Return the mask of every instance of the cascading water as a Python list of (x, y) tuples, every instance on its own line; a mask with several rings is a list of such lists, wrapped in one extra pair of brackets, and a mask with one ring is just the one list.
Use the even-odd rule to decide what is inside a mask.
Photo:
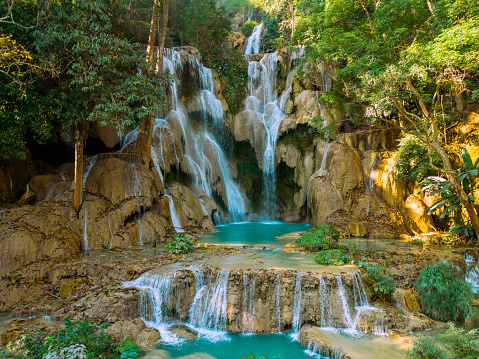
[(243, 333), (250, 333), (254, 332), (254, 323), (256, 319), (255, 314), (256, 308), (255, 304), (256, 298), (256, 288), (255, 273), (249, 273), (245, 271), (243, 274), (243, 298), (242, 302), (243, 326)]
[(89, 250), (88, 233), (87, 229), (88, 219), (87, 203), (84, 203), (84, 223), (83, 244), (83, 248), (86, 252), (87, 251)]
[(295, 280), (294, 299), (294, 304), (292, 324), (292, 329), (295, 333), (299, 332), (301, 324), (301, 310), (302, 288), (302, 278), (303, 278), (301, 273), (297, 273)]
[(319, 303), (321, 310), (321, 327), (332, 327), (333, 320), (332, 313), (333, 313), (331, 300), (330, 291), (325, 282), (323, 277), (319, 276)]
[(248, 69), (248, 97), (246, 101), (245, 109), (256, 113), (264, 126), (266, 134), (266, 141), (263, 145), (264, 148), (262, 165), (263, 169), (263, 196), (264, 214), (268, 220), (276, 217), (276, 185), (275, 162), (275, 154), (276, 144), (281, 123), (285, 116), (283, 111), (288, 98), (289, 98), (290, 89), (286, 90), (281, 98), (278, 98), (276, 81), (277, 77), (277, 65), (278, 59), (276, 54), (266, 54), (260, 62), (250, 61)]
[(261, 39), (261, 35), (263, 27), (263, 23), (260, 24), (256, 26), (255, 26), (251, 35), (248, 39), (246, 45), (244, 54), (247, 55), (255, 54), (259, 54), (260, 43)]
[(278, 329), (278, 333), (281, 333), (281, 306), (280, 302), (281, 298), (281, 279), (279, 274), (277, 274), (276, 281), (276, 309), (277, 317)]

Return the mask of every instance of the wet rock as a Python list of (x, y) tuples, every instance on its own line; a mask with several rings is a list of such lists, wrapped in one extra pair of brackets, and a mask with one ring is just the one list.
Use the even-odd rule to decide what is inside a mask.
[(141, 331), (136, 340), (137, 345), (143, 350), (150, 350), (156, 347), (156, 345), (160, 342), (161, 338), (160, 334), (158, 330), (154, 328), (145, 328), (145, 329)]
[(318, 103), (317, 96), (315, 91), (308, 90), (304, 90), (295, 96), (294, 101), (295, 110), (297, 119), (299, 123), (308, 123), (312, 126), (316, 125), (311, 121), (315, 117), (320, 116), (321, 112)]
[(0, 345), (5, 346), (9, 343), (13, 341), (26, 332), (25, 329), (21, 328), (14, 328), (16, 329), (11, 329), (3, 332), (0, 336)]
[(178, 337), (191, 340), (195, 340), (198, 336), (198, 333), (195, 331), (186, 326), (182, 325), (174, 325), (170, 327), (169, 326), (169, 331), (176, 334)]
[(349, 222), (349, 227), (350, 235), (354, 237), (366, 237), (369, 232), (369, 226), (367, 223), (359, 222), (351, 222), (350, 224)]
[(59, 290), (59, 294), (60, 298), (66, 298), (74, 296), (76, 293), (76, 288), (83, 280), (83, 278), (79, 278), (75, 279), (71, 278), (63, 282)]
[(410, 289), (397, 288), (393, 295), (393, 299), (395, 302), (397, 307), (408, 313), (416, 311), (416, 312), (420, 312), (421, 308), (416, 294)]
[(112, 126), (108, 124), (104, 126), (100, 126), (96, 122), (89, 125), (89, 137), (97, 138), (104, 143), (107, 148), (111, 149), (120, 143), (120, 137), (117, 130), (115, 130)]
[(307, 348), (315, 353), (330, 357), (344, 359), (352, 359), (351, 356), (346, 355), (337, 345), (336, 343), (330, 341), (327, 337), (322, 335), (324, 333), (317, 328), (309, 326), (305, 326), (300, 333), (300, 343)]

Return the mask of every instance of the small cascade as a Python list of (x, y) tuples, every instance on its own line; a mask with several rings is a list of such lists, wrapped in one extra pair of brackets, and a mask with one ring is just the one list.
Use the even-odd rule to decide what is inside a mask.
[(83, 175), (83, 186), (85, 186), (86, 182), (91, 171), (95, 164), (96, 164), (97, 160), (97, 154), (90, 159), (90, 162), (86, 170)]
[(142, 187), (142, 181), (141, 176), (137, 170), (135, 165), (133, 162), (132, 166), (134, 173), (133, 191), (133, 195), (136, 199), (136, 202), (138, 214), (139, 241), (139, 245), (143, 245), (143, 231), (142, 224), (143, 220), (142, 216), (143, 206), (141, 205)]
[(281, 307), (280, 303), (281, 293), (281, 279), (279, 274), (278, 272), (276, 279), (276, 308), (278, 327), (278, 333), (281, 333)]
[(354, 321), (351, 315), (351, 314), (347, 298), (346, 296), (344, 287), (342, 281), (341, 276), (336, 276), (337, 285), (338, 289), (338, 295), (342, 306), (343, 318), (344, 324), (349, 328), (355, 329)]
[(357, 307), (369, 307), (369, 304), (363, 282), (361, 278), (359, 273), (356, 273), (353, 277), (352, 275), (353, 291), (354, 305)]
[(246, 270), (243, 274), (243, 298), (242, 302), (243, 324), (243, 333), (254, 333), (254, 326), (256, 318), (255, 314), (256, 308), (255, 304), (256, 300), (256, 276), (254, 272), (249, 272), (249, 274)]
[(110, 217), (108, 214), (108, 223), (110, 235), (110, 242), (109, 249), (112, 249), (113, 247), (113, 236), (114, 238), (111, 226)]
[(218, 330), (225, 330), (227, 321), (227, 288), (229, 272), (219, 271), (212, 286), (208, 286), (204, 285), (196, 292), (190, 312), (190, 323), (196, 326)]
[(302, 280), (303, 278), (301, 273), (297, 273), (295, 280), (294, 299), (293, 317), (292, 322), (292, 328), (293, 332), (299, 332), (301, 325), (301, 310), (302, 288)]
[(87, 229), (88, 223), (88, 218), (87, 203), (85, 202), (83, 203), (84, 207), (84, 224), (83, 243), (83, 250), (87, 251), (89, 250), (88, 233)]
[(177, 213), (175, 204), (172, 197), (171, 196), (166, 194), (166, 190), (165, 192), (165, 197), (167, 197), (169, 201), (169, 206), (170, 214), (172, 222), (174, 228), (177, 233), (184, 233), (184, 230), (182, 226)]
[(244, 54), (247, 55), (255, 54), (259, 54), (260, 43), (261, 39), (261, 35), (263, 27), (263, 23), (260, 24), (256, 26), (255, 26), (251, 35), (248, 39), (246, 45)]
[(344, 359), (349, 358), (342, 352), (339, 349), (330, 347), (324, 347), (310, 340), (309, 339), (307, 346), (307, 352), (310, 356), (315, 357), (319, 359)]
[(324, 280), (324, 279), (321, 275), (319, 278), (319, 305), (321, 309), (321, 327), (333, 327), (333, 314), (331, 296), (330, 291)]
[(478, 292), (479, 294), (479, 267), (477, 263), (472, 255), (468, 253), (465, 253), (464, 256), (466, 263), (466, 274), (465, 278), (466, 282), (470, 283), (472, 287), (473, 292), (477, 294)]

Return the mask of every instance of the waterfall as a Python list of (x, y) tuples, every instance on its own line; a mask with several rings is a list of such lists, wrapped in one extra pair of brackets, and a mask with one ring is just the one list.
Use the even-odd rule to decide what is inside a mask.
[(278, 333), (281, 333), (281, 309), (280, 304), (281, 284), (281, 279), (279, 274), (277, 274), (276, 281), (276, 308), (278, 327)]
[(333, 320), (332, 313), (333, 313), (332, 309), (331, 296), (330, 291), (321, 275), (319, 278), (319, 305), (321, 309), (321, 327), (332, 327)]
[[(243, 333), (254, 333), (254, 326), (256, 318), (256, 280), (256, 274), (253, 272), (248, 273), (247, 271), (243, 271), (243, 289), (242, 293), (243, 295), (242, 305), (243, 323)], [(251, 279), (250, 277), (248, 274), (251, 274)]]
[(190, 311), (190, 324), (197, 326), (211, 328), (217, 330), (225, 330), (227, 321), (227, 287), (229, 275), (229, 272), (219, 271), (215, 279), (214, 285), (210, 286), (203, 285), (196, 293)]
[(169, 200), (169, 206), (170, 214), (172, 222), (174, 228), (177, 233), (184, 233), (184, 230), (178, 217), (175, 204), (172, 197), (171, 196), (166, 194), (166, 189), (165, 191), (165, 195)]
[(111, 226), (110, 217), (108, 214), (108, 222), (110, 237), (110, 242), (109, 249), (112, 249), (113, 245), (113, 236), (114, 238)]
[(294, 301), (293, 315), (292, 324), (292, 328), (293, 332), (299, 332), (301, 325), (301, 310), (302, 288), (302, 274), (298, 273), (295, 278)]
[(246, 101), (245, 109), (256, 112), (264, 127), (266, 134), (266, 142), (264, 146), (263, 161), (262, 165), (263, 169), (263, 199), (266, 219), (271, 219), (275, 217), (276, 211), (276, 185), (275, 162), (275, 154), (276, 144), (281, 123), (285, 117), (283, 112), (286, 102), (289, 97), (290, 87), (279, 100), (278, 98), (276, 81), (277, 75), (277, 65), (278, 59), (276, 54), (266, 54), (260, 62), (250, 61), (248, 69), (248, 97)]
[(465, 253), (464, 256), (466, 263), (466, 274), (465, 278), (466, 282), (470, 283), (473, 291), (475, 294), (479, 293), (479, 269), (477, 263), (472, 255), (468, 253)]
[(248, 39), (246, 45), (244, 54), (246, 55), (255, 54), (259, 54), (260, 43), (262, 30), (263, 26), (263, 23), (260, 24), (256, 26), (255, 26), (251, 35)]
[(87, 229), (88, 217), (87, 204), (88, 203), (84, 202), (84, 230), (83, 237), (84, 241), (83, 242), (83, 249), (86, 251), (90, 250), (89, 249), (88, 234)]
[(349, 328), (354, 328), (354, 322), (350, 312), (348, 301), (345, 294), (345, 290), (342, 281), (341, 276), (337, 275), (339, 276), (335, 276), (336, 278), (338, 290), (338, 294), (342, 307), (344, 324)]

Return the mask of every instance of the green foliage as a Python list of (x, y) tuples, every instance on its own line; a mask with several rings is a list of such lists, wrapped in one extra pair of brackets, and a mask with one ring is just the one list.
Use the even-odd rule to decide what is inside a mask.
[(304, 155), (306, 151), (312, 149), (314, 144), (314, 140), (316, 136), (315, 131), (313, 131), (309, 125), (299, 124), (295, 130), (289, 131), (281, 135), (278, 140), (278, 144), (292, 144)]
[(71, 320), (68, 316), (65, 320), (65, 329), (56, 332), (48, 335), (44, 333), (34, 334), (29, 334), (25, 335), (25, 341), (24, 352), (27, 357), (33, 359), (40, 359), (45, 355), (49, 353), (56, 352), (63, 348), (71, 346), (75, 344), (81, 344), (85, 345), (87, 358), (107, 358), (111, 357), (113, 351), (113, 347), (111, 338), (104, 334), (105, 325), (98, 324), (94, 323), (89, 320)]
[(241, 109), (248, 79), (248, 62), (243, 57), (239, 49), (232, 49), (227, 47), (222, 54), (216, 60), (218, 64), (221, 63), (221, 66), (216, 65), (212, 66), (217, 70), (220, 69), (220, 75), (226, 78), (225, 90), (223, 91), (223, 95), (228, 105), (229, 110), (232, 115), (237, 114)]
[(379, 298), (383, 300), (387, 300), (390, 296), (400, 285), (388, 274), (384, 273), (386, 266), (380, 266), (372, 265), (368, 263), (364, 262), (359, 262), (358, 266), (366, 271), (362, 276), (366, 279), (372, 283), (372, 287), (375, 295)]
[(128, 337), (127, 337), (120, 343), (115, 344), (115, 351), (120, 354), (120, 359), (135, 359), (139, 357), (140, 357), (140, 349), (138, 345)]
[(347, 243), (347, 252), (350, 258), (355, 261), (359, 261), (361, 259), (362, 251), (364, 250), (364, 246), (362, 241), (358, 239), (349, 239)]
[(469, 305), (469, 300), (472, 299), (472, 292), (470, 284), (464, 280), (464, 274), (460, 268), (447, 261), (441, 261), (426, 266), (418, 278), (415, 284), (421, 301), (421, 306), (425, 314), (436, 320), (446, 321), (450, 320), (457, 321), (465, 321), (469, 319), (471, 315), (471, 309)]
[[(429, 214), (441, 210), (440, 218), (447, 216), (452, 216), (456, 211), (463, 212), (464, 205), (461, 201), (452, 184), (446, 179), (439, 177), (430, 177), (417, 185), (421, 188), (420, 192), (426, 191), (430, 195), (440, 195), (428, 209)], [(462, 187), (470, 202), (475, 202), (475, 198), (474, 193), (476, 189), (476, 183), (479, 170), (479, 157), (474, 164), (466, 148), (464, 148), (462, 154), (464, 165), (464, 169), (458, 169), (457, 174), (458, 180)], [(452, 217), (453, 223), (449, 230), (451, 233), (458, 234), (464, 233), (467, 237), (474, 235), (474, 229), (467, 223), (468, 218), (460, 217)]]
[(428, 359), (432, 358), (437, 359), (474, 359), (479, 357), (479, 343), (477, 330), (475, 329), (468, 331), (464, 329), (458, 328), (452, 323), (448, 323), (448, 329), (446, 333), (433, 336), (418, 336), (418, 339), (414, 341), (414, 346), (412, 352), (408, 354), (409, 358), (414, 359)]
[(253, 30), (258, 24), (256, 21), (252, 20), (253, 21), (247, 21), (240, 27), (240, 31), (246, 36), (250, 36), (251, 35)]
[[(415, 136), (411, 135), (405, 135), (399, 142), (399, 146), (394, 158), (394, 167), (398, 173), (397, 178), (398, 181), (421, 181), (428, 177), (438, 173), (430, 166), (427, 145), (421, 141)], [(433, 161), (434, 166), (439, 167), (441, 163), (439, 156), (434, 151), (431, 156)]]
[(270, 16), (265, 14), (263, 16), (263, 32), (260, 44), (260, 51), (265, 53), (269, 52), (273, 52), (277, 50), (277, 48), (280, 36), (279, 29), (278, 18), (274, 16)]
[(171, 242), (166, 244), (165, 246), (166, 250), (170, 253), (177, 254), (184, 254), (189, 252), (193, 250), (193, 243), (186, 237), (173, 236), (174, 240)]
[(314, 261), (319, 264), (328, 265), (334, 265), (339, 266), (344, 265), (347, 260), (346, 256), (341, 249), (330, 249), (328, 250), (323, 250), (317, 253), (314, 258)]
[(417, 239), (414, 240), (410, 243), (413, 245), (422, 246), (426, 243), (424, 241)]
[(338, 228), (332, 225), (324, 225), (313, 228), (309, 230), (302, 236), (296, 240), (297, 244), (309, 251), (314, 252), (336, 248), (339, 238), (339, 232)]
[(255, 355), (252, 351), (249, 356), (242, 359), (264, 359), (266, 358)]

